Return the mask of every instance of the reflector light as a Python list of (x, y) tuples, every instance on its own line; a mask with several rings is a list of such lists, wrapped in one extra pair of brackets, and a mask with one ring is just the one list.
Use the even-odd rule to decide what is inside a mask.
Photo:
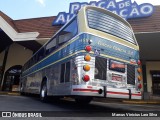
[(83, 78), (84, 81), (87, 82), (91, 79), (90, 78), (88, 75), (84, 75)]
[(142, 77), (140, 76), (138, 76), (138, 80), (141, 81), (142, 79)]
[(91, 40), (89, 40), (88, 43), (90, 44), (94, 41)]
[(91, 56), (89, 55), (87, 55), (84, 57), (85, 61), (90, 61), (91, 60)]
[(89, 71), (90, 70), (90, 66), (88, 65), (86, 65), (83, 67), (84, 71)]
[(92, 89), (92, 86), (88, 86), (86, 87)]
[(85, 49), (88, 53), (89, 52), (92, 50), (91, 45), (90, 47), (89, 45), (85, 47)]
[(138, 68), (137, 71), (139, 73), (143, 72), (142, 71), (141, 68)]
[(142, 84), (139, 84), (138, 87), (140, 90), (142, 88)]
[(139, 59), (138, 61), (138, 65), (141, 65), (141, 61)]

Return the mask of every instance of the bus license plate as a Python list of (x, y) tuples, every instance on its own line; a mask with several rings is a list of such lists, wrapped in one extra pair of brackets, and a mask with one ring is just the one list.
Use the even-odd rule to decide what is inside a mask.
[(122, 81), (122, 75), (112, 74), (112, 80), (115, 81)]

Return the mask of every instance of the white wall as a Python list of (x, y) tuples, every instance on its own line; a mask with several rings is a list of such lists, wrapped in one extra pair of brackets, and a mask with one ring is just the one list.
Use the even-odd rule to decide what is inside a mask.
[(24, 64), (32, 55), (32, 51), (28, 49), (24, 49), (24, 47), (16, 43), (14, 43), (10, 46), (9, 50), (6, 64), (5, 71), (6, 71), (11, 67), (15, 65), (24, 65)]

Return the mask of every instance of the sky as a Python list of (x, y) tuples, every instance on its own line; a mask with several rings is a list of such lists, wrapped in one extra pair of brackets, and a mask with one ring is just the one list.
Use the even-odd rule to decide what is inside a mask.
[[(24, 19), (40, 17), (55, 16), (60, 12), (69, 12), (69, 4), (73, 2), (82, 2), (97, 1), (101, 1), (99, 0), (0, 0), (0, 10), (6, 14), (10, 17), (15, 20), (20, 19)], [(151, 3), (153, 5), (160, 5), (160, 0), (132, 0), (132, 2), (136, 1), (138, 4), (147, 3)], [(116, 0), (117, 2), (123, 0)]]

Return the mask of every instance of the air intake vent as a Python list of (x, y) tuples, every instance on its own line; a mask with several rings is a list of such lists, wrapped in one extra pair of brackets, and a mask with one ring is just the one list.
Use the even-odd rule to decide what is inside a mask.
[(135, 85), (135, 66), (131, 65), (128, 64), (127, 67), (127, 84), (130, 84)]
[(106, 80), (107, 64), (107, 59), (99, 57), (96, 57), (95, 62), (95, 70), (96, 68), (95, 73), (95, 79)]

